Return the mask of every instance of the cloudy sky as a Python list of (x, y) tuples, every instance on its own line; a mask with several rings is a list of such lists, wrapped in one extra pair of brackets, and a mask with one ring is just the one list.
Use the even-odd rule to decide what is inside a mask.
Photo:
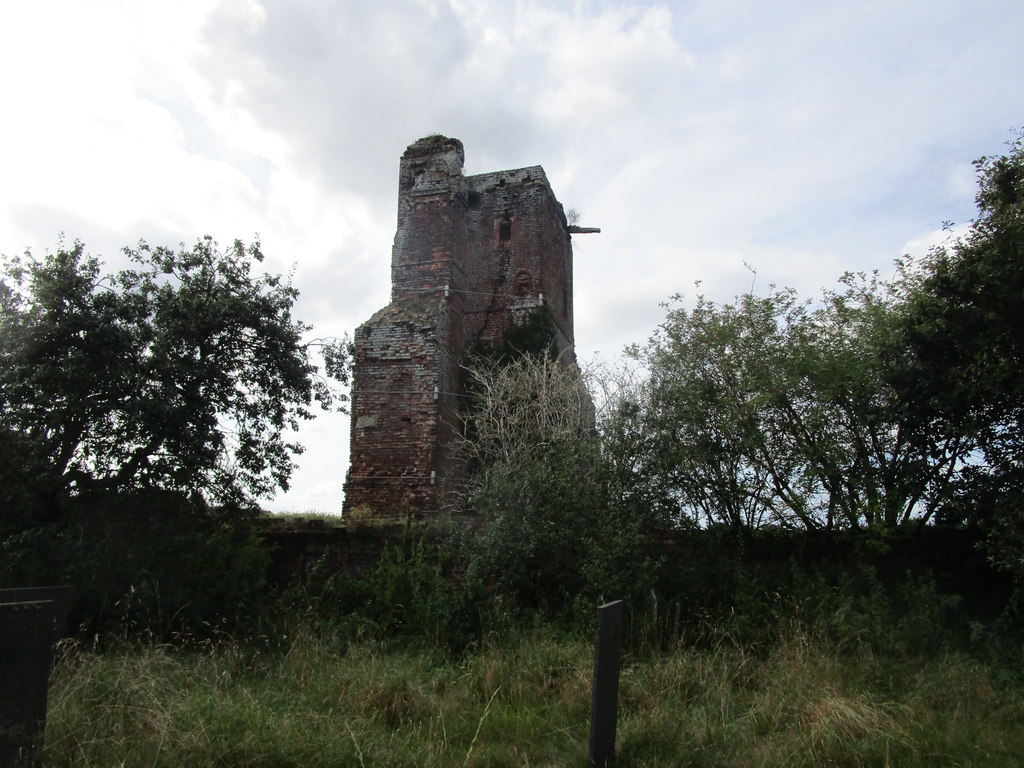
[[(973, 216), (974, 158), (1000, 152), (1014, 129), (1024, 124), (1024, 4), (1017, 0), (775, 0), (702, 0), (663, 2), (519, 0), (37, 0), (2, 3), (0, 16), (0, 253), (53, 251), (62, 231), (117, 266), (119, 248), (138, 241), (174, 245), (208, 233), (223, 242), (260, 235), (270, 272), (294, 271), (302, 295), (296, 313), (322, 336), (348, 333), (388, 301), (390, 248), (395, 226), (398, 158), (420, 136), (441, 132), (465, 142), (467, 174), (542, 164), (559, 199), (603, 233), (575, 238), (576, 335), (580, 358), (613, 357), (627, 344), (645, 340), (664, 314), (658, 303), (677, 291), (692, 296), (695, 282), (714, 300), (776, 282), (812, 296), (847, 270), (890, 270), (895, 258), (934, 243), (943, 221), (966, 222)], [(338, 510), (347, 459), (347, 419), (331, 415), (319, 418), (300, 434), (307, 447), (291, 491), (268, 503), (277, 510)]]

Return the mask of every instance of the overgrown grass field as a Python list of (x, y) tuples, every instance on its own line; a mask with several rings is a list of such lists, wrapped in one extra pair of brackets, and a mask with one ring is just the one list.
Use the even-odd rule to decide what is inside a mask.
[[(99, 652), (75, 644), (62, 650), (52, 683), (44, 762), (47, 766), (585, 766), (593, 650), (589, 638), (543, 628), (491, 637), (457, 656), (419, 643), (404, 646), (372, 640), (344, 641), (334, 632), (300, 628), (275, 651), (259, 651), (245, 643), (228, 641), (180, 647), (144, 643)], [(1024, 694), (1001, 669), (958, 652), (923, 647), (918, 653), (886, 652), (867, 643), (839, 642), (793, 622), (768, 631), (773, 639), (748, 646), (723, 634), (671, 650), (627, 649), (621, 679), (617, 766), (1019, 766), (1024, 752)]]

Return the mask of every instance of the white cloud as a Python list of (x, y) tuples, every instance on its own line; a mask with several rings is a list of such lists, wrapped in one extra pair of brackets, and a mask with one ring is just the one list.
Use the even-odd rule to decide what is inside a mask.
[(514, 28), (517, 47), (528, 51), (537, 61), (541, 80), (534, 94), (537, 117), (560, 127), (592, 126), (607, 121), (627, 121), (638, 111), (643, 112), (672, 86), (678, 76), (692, 65), (691, 57), (681, 49), (672, 35), (671, 14), (663, 7), (643, 9), (636, 7), (613, 8), (599, 15), (586, 14), (578, 7), (571, 13), (552, 11), (539, 4), (530, 4), (521, 9)]
[(949, 248), (969, 233), (969, 224), (959, 224), (946, 228), (939, 228), (919, 233), (909, 239), (900, 250), (900, 255), (910, 256), (913, 260), (918, 261), (925, 257), (935, 248)]
[[(122, 0), (39, 0), (0, 7), (0, 173), (0, 252), (52, 247), (62, 229), (112, 259), (118, 247), (141, 238), (171, 244), (209, 232), (223, 241), (260, 233), (271, 271), (295, 270), (303, 294), (296, 312), (328, 336), (351, 330), (387, 300), (398, 159), (407, 144), (427, 133), (442, 132), (464, 140), (469, 174), (542, 163), (560, 200), (583, 211), (585, 224), (603, 227), (603, 234), (576, 239), (576, 334), (582, 355), (644, 340), (663, 315), (657, 303), (701, 280), (708, 297), (723, 301), (749, 286), (753, 265), (759, 285), (775, 282), (812, 294), (848, 269), (887, 269), (902, 252), (926, 250), (942, 220), (965, 222), (973, 216), (974, 157), (1000, 151), (1010, 128), (1021, 123), (1019, 95), (1024, 89), (1024, 51), (1016, 38), (1024, 20), (1024, 5), (1008, 0), (969, 6), (952, 0), (823, 4), (802, 0), (772, 4), (711, 0), (684, 3), (516, 0), (384, 0), (374, 3), (338, 3), (327, 0), (192, 0), (163, 5)], [(335, 491), (344, 474), (347, 427), (319, 419), (301, 434), (309, 446), (289, 498), (299, 507)]]
[(960, 201), (973, 199), (977, 189), (977, 171), (973, 164), (968, 162), (954, 162), (950, 166), (946, 176), (946, 192), (950, 199)]

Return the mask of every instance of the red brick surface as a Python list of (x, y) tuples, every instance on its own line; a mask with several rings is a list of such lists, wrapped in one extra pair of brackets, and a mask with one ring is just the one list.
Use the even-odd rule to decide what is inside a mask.
[(446, 490), (459, 484), (459, 467), (450, 454), (459, 421), (460, 367), (469, 351), (477, 345), (500, 344), (507, 329), (536, 307), (543, 307), (555, 323), (558, 347), (572, 355), (572, 247), (565, 216), (540, 166), (464, 177), (462, 143), (455, 139), (428, 137), (409, 146), (400, 162), (398, 223), (392, 255), (392, 301), (356, 330), (352, 405), (351, 462), (345, 488), (344, 511), (367, 510), (380, 517), (430, 516), (445, 506)]

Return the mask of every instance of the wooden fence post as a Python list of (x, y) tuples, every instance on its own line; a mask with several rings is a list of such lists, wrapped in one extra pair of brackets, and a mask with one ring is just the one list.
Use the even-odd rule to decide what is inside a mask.
[(609, 759), (614, 758), (617, 717), (617, 706), (622, 637), (623, 602), (619, 600), (597, 607), (597, 620), (589, 746), (589, 765), (598, 768), (605, 768)]

